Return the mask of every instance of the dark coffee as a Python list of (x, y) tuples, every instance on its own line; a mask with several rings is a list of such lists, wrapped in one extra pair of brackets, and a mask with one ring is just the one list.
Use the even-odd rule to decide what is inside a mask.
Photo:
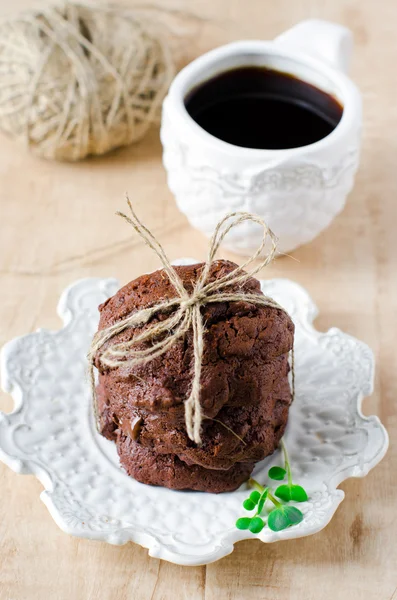
[(191, 90), (185, 99), (185, 106), (190, 116), (207, 132), (220, 139), (236, 146), (260, 149), (285, 149), (299, 147), (314, 143), (330, 134), (341, 120), (343, 108), (335, 98), (312, 85), (289, 74), (280, 72), (263, 67), (247, 66), (224, 72), (208, 80)]

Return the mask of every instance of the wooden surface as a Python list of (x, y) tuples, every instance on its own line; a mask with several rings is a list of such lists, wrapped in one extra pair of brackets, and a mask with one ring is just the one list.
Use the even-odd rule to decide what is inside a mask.
[[(149, 558), (145, 549), (132, 544), (120, 547), (71, 538), (59, 530), (39, 498), (42, 485), (32, 476), (19, 476), (0, 464), (0, 599), (5, 600), (133, 600), (285, 600), (289, 599), (322, 600), (397, 600), (397, 463), (396, 459), (397, 327), (397, 164), (397, 34), (397, 3), (393, 0), (303, 0), (296, 2), (285, 0), (158, 0), (158, 5), (176, 11), (165, 17), (178, 35), (173, 39), (183, 62), (222, 42), (245, 37), (271, 38), (303, 18), (318, 17), (339, 21), (354, 30), (356, 45), (352, 73), (364, 96), (365, 124), (361, 167), (345, 211), (319, 239), (294, 253), (299, 262), (283, 258), (267, 270), (266, 276), (291, 277), (307, 288), (320, 309), (319, 330), (337, 326), (369, 343), (377, 355), (376, 393), (364, 402), (365, 414), (378, 413), (392, 437), (389, 453), (380, 465), (363, 480), (351, 480), (341, 485), (347, 495), (328, 528), (309, 538), (268, 545), (255, 541), (238, 543), (232, 555), (208, 567), (184, 568)], [(189, 226), (177, 209), (166, 185), (157, 130), (152, 132), (141, 144), (101, 158), (74, 165), (49, 163), (33, 157), (12, 141), (0, 135), (0, 270), (1, 276), (0, 343), (40, 327), (57, 328), (60, 324), (54, 309), (63, 288), (83, 276), (115, 276), (125, 283), (142, 272), (159, 266), (151, 253), (112, 214), (123, 205), (124, 193), (128, 190), (141, 216), (160, 238), (172, 259), (184, 255), (204, 257), (207, 241)], [(0, 409), (10, 410), (13, 402), (2, 393)], [(12, 0), (15, 8), (33, 5), (33, 1)], [(0, 13), (10, 10), (9, 0), (0, 0)]]

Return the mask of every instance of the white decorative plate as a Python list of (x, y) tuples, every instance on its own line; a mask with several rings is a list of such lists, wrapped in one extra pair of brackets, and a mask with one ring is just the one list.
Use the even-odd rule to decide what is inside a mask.
[[(17, 473), (34, 473), (45, 487), (41, 497), (57, 524), (69, 534), (120, 544), (133, 541), (148, 548), (150, 555), (183, 565), (207, 564), (230, 553), (236, 541), (257, 536), (235, 528), (235, 520), (245, 514), (241, 503), (247, 495), (247, 489), (220, 495), (192, 492), (178, 492), (141, 484), (128, 477), (120, 468), (115, 445), (96, 433), (91, 411), (90, 395), (86, 375), (86, 352), (98, 323), (97, 306), (119, 288), (116, 280), (86, 279), (73, 284), (63, 293), (57, 310), (65, 325), (58, 331), (40, 330), (12, 341), (4, 347), (2, 355), (2, 380), (4, 389), (13, 395), (16, 407), (10, 415), (0, 413), (0, 458)], [(296, 325), (296, 399), (291, 409), (289, 425), (285, 436), (295, 478), (309, 493), (309, 501), (299, 505), (305, 517), (300, 524), (277, 533), (265, 527), (258, 537), (265, 543), (309, 535), (322, 529), (330, 520), (345, 494), (336, 487), (346, 478), (363, 476), (382, 459), (388, 447), (388, 435), (376, 416), (364, 417), (360, 409), (362, 398), (372, 392), (374, 368), (372, 352), (366, 345), (334, 328), (323, 334), (314, 330), (312, 323), (317, 311), (304, 289), (289, 280), (262, 281), (263, 293), (273, 297), (288, 310)], [(282, 462), (277, 453), (256, 466), (255, 476), (260, 482), (265, 481), (268, 467)]]

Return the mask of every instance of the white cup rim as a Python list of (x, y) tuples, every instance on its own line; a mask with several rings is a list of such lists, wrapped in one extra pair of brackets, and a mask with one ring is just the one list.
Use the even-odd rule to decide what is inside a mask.
[[(304, 153), (315, 152), (325, 149), (344, 138), (357, 123), (357, 118), (361, 119), (361, 98), (358, 88), (343, 72), (336, 69), (322, 60), (300, 51), (283, 46), (282, 42), (257, 40), (242, 40), (225, 45), (210, 51), (194, 60), (180, 71), (172, 82), (166, 99), (167, 109), (172, 109), (174, 115), (180, 120), (180, 124), (206, 144), (217, 148), (228, 155), (254, 159), (280, 157), (281, 153), (297, 156)], [(343, 111), (341, 119), (335, 128), (330, 134), (316, 142), (296, 148), (286, 149), (259, 149), (242, 147), (234, 145), (219, 139), (209, 133), (196, 123), (187, 111), (184, 102), (185, 97), (189, 90), (194, 87), (194, 82), (203, 81), (203, 77), (210, 66), (224, 58), (242, 53), (263, 54), (281, 57), (308, 67), (314, 71), (321, 73), (336, 85), (340, 92), (339, 96), (343, 104)]]

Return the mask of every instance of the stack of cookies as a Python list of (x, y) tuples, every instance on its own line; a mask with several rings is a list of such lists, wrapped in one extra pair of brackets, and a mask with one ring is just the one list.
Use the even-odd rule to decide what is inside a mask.
[[(282, 309), (239, 301), (206, 304), (201, 310), (205, 327), (200, 398), (203, 416), (201, 431), (202, 444), (198, 445), (190, 440), (186, 432), (184, 403), (189, 394), (192, 381), (193, 349), (192, 332), (179, 339), (161, 356), (139, 366), (104, 367), (97, 356), (95, 364), (99, 371), (97, 402), (101, 432), (105, 437), (116, 442), (120, 460), (127, 473), (140, 482), (172, 488), (217, 492), (234, 490), (249, 477), (256, 463), (275, 451), (285, 430), (291, 398), (288, 376), (289, 369), (288, 356), (293, 344), (294, 324)], [(133, 312), (175, 297), (175, 291), (164, 271), (160, 270), (130, 282), (99, 307), (100, 319), (99, 330), (107, 328)], [(175, 268), (189, 294), (203, 267), (202, 263)], [(234, 263), (222, 260), (212, 263), (208, 281), (214, 281), (237, 268)], [(149, 324), (139, 328), (127, 329), (115, 336), (112, 343), (128, 341), (165, 316), (158, 313)], [(259, 282), (252, 277), (241, 284), (230, 286), (227, 291), (261, 294)]]

